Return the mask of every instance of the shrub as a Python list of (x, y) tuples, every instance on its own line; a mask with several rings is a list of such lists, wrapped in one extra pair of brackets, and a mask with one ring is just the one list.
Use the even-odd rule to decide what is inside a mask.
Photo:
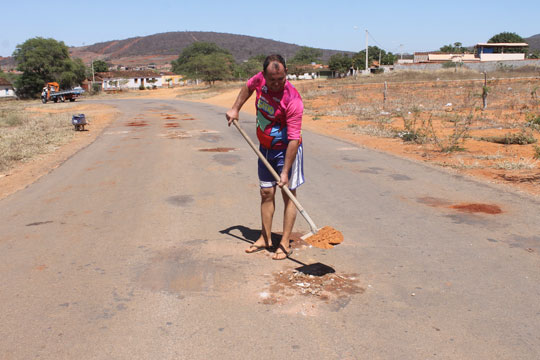
[(540, 159), (540, 146), (535, 145), (534, 148), (534, 152), (533, 157), (538, 160)]
[(527, 120), (526, 126), (527, 126), (536, 130), (540, 130), (540, 115), (536, 114), (528, 114), (527, 117), (528, 122)]
[(139, 86), (139, 90), (145, 90), (146, 89), (144, 85), (145, 84), (140, 83), (142, 84)]
[(526, 145), (535, 143), (538, 141), (532, 135), (522, 131), (522, 132), (515, 134), (511, 134), (509, 133), (503, 136), (499, 136), (481, 137), (480, 140), (490, 142), (509, 145)]

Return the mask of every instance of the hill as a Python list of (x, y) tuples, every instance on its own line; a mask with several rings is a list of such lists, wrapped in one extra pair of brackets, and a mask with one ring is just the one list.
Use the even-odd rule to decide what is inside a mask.
[[(238, 63), (260, 54), (280, 53), (287, 59), (291, 58), (302, 46), (294, 44), (256, 37), (223, 33), (209, 32), (172, 32), (162, 33), (141, 37), (137, 37), (121, 40), (108, 41), (87, 46), (69, 48), (72, 56), (81, 58), (86, 62), (99, 58), (111, 63), (134, 66), (154, 63), (158, 66), (166, 64), (177, 58), (183, 49), (195, 42), (199, 41), (216, 43), (217, 45), (230, 51)], [(344, 52), (336, 50), (321, 49), (323, 54), (322, 60), (326, 62), (334, 54)]]
[(532, 50), (536, 50), (540, 51), (540, 34), (536, 34), (536, 35), (526, 38), (524, 38), (525, 42), (526, 42), (529, 44), (531, 52)]

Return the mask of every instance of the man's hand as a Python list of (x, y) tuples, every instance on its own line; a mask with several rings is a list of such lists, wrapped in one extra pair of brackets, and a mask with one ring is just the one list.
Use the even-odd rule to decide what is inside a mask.
[(226, 118), (228, 122), (228, 126), (231, 126), (233, 120), (238, 120), (239, 116), (239, 112), (238, 111), (234, 109), (230, 109), (226, 114)]
[(278, 182), (278, 186), (281, 188), (286, 185), (288, 188), (289, 184), (289, 180), (288, 173), (282, 172), (280, 175), (280, 181)]

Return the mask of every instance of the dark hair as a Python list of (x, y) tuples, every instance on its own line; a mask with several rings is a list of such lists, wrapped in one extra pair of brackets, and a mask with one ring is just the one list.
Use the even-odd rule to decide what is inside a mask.
[(286, 71), (287, 67), (284, 59), (281, 55), (277, 54), (273, 54), (266, 57), (263, 64), (263, 70), (265, 73), (270, 63), (275, 62), (281, 63)]

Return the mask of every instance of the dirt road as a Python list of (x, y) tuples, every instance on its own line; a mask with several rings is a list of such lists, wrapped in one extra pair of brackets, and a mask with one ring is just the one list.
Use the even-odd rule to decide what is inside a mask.
[[(539, 203), (532, 198), (423, 165), (308, 132), (304, 132), (306, 184), (299, 190), (299, 198), (318, 226), (330, 225), (342, 231), (346, 242), (329, 251), (306, 247), (297, 239), (292, 260), (272, 261), (270, 253), (244, 254), (243, 250), (258, 236), (259, 220), (256, 158), (235, 129), (226, 127), (223, 108), (172, 100), (138, 99), (114, 101), (122, 115), (94, 142), (34, 184), (0, 201), (0, 358), (12, 359), (208, 359), (212, 358), (371, 359), (532, 359), (540, 355), (540, 272)], [(254, 122), (246, 115), (241, 123), (254, 139)], [(274, 229), (279, 232), (282, 207), (279, 201)], [(297, 232), (309, 230), (299, 216)]]

